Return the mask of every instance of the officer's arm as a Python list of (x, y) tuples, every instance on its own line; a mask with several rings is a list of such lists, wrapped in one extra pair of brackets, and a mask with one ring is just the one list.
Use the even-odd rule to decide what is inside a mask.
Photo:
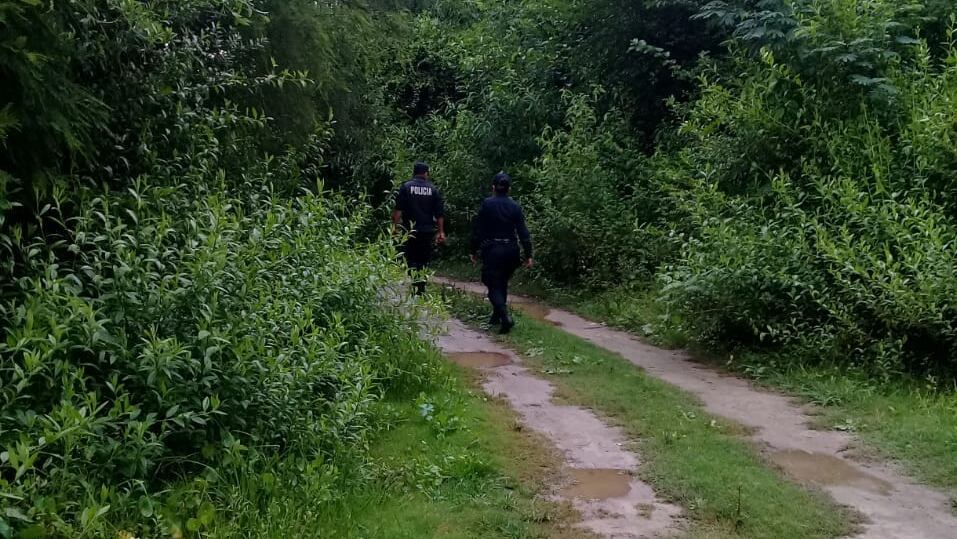
[(444, 199), (440, 190), (436, 188), (436, 210), (435, 208), (436, 223), (438, 231), (438, 237), (440, 242), (445, 242), (445, 230), (444, 232), (445, 216)]
[(485, 212), (485, 205), (484, 201), (481, 207), (473, 222), (472, 232), (470, 242), (470, 252), (477, 255), (480, 250), (482, 241), (484, 240), (483, 235), (484, 226), (483, 223), (483, 219)]
[(405, 190), (401, 186), (396, 195), (396, 206), (392, 213), (391, 217), (393, 233), (397, 232), (402, 219), (402, 213), (405, 206), (406, 199)]
[(530, 233), (526, 225), (524, 214), (521, 208), (517, 206), (516, 230), (520, 239), (526, 259), (532, 259), (533, 251)]

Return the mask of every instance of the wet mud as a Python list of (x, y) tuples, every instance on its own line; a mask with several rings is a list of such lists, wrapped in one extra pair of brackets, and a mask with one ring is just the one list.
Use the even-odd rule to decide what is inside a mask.
[(599, 500), (626, 496), (630, 490), (631, 475), (627, 470), (607, 469), (569, 469), (570, 483), (560, 491), (560, 496), (571, 499), (592, 499)]
[(513, 301), (509, 303), (511, 308), (518, 311), (527, 316), (542, 321), (547, 322), (553, 325), (559, 326), (559, 323), (548, 318), (551, 313), (551, 309), (541, 304), (525, 301)]
[(790, 477), (798, 482), (822, 485), (840, 485), (858, 487), (885, 496), (889, 495), (893, 489), (891, 483), (863, 472), (860, 468), (842, 459), (824, 453), (814, 453), (798, 450), (785, 450), (771, 453), (770, 457), (773, 463), (779, 467)]
[(500, 367), (509, 364), (511, 361), (507, 355), (493, 352), (456, 352), (447, 354), (453, 362), (464, 367), (482, 369)]

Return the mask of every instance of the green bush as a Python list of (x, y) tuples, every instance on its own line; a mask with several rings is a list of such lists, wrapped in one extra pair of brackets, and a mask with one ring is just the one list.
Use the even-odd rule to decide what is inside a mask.
[(642, 155), (637, 151), (621, 117), (613, 110), (599, 119), (595, 103), (598, 92), (594, 94), (566, 94), (566, 124), (562, 129), (546, 130), (539, 143), (543, 150), (541, 156), (521, 174), (520, 178), (532, 184), (532, 190), (524, 200), (532, 233), (539, 246), (536, 255), (549, 278), (561, 283), (592, 287), (607, 287), (616, 283), (650, 279), (662, 257), (667, 241), (653, 226), (667, 210), (667, 202), (658, 185), (644, 173)]
[(666, 303), (684, 316), (699, 339), (792, 347), (817, 360), (858, 363), (881, 373), (953, 373), (955, 345), (954, 244), (957, 233), (952, 217), (953, 183), (952, 150), (932, 141), (952, 141), (955, 133), (948, 106), (957, 91), (954, 48), (936, 61), (927, 46), (916, 43), (908, 56), (883, 71), (886, 86), (894, 89), (891, 103), (872, 99), (871, 89), (860, 89), (857, 104), (827, 87), (808, 82), (765, 50), (761, 63), (748, 66), (746, 76), (736, 81), (708, 83), (684, 126), (686, 148), (660, 157), (673, 162), (678, 154), (688, 176), (699, 180), (686, 194), (684, 207), (692, 222), (679, 262), (662, 273)]
[[(87, 200), (64, 247), (77, 256), (69, 263), (58, 260), (44, 244), (31, 245), (33, 273), (17, 280), (23, 298), (5, 301), (1, 308), (6, 320), (0, 382), (0, 484), (6, 508), (5, 526), (16, 528), (36, 526), (66, 537), (96, 529), (99, 510), (109, 511), (110, 521), (138, 523), (134, 508), (165, 504), (161, 492), (165, 482), (209, 470), (254, 467), (255, 461), (277, 453), (319, 461), (362, 448), (371, 425), (370, 407), (387, 387), (428, 376), (428, 367), (414, 363), (423, 349), (410, 330), (415, 321), (382, 308), (379, 291), (397, 279), (390, 249), (356, 243), (363, 214), (352, 215), (345, 202), (314, 194), (284, 202), (263, 189), (250, 189), (246, 200), (214, 196), (192, 203), (164, 190), (142, 190), (125, 200), (114, 197)], [(193, 206), (177, 219), (162, 209), (167, 204)]]
[[(369, 73), (336, 63), (322, 72), (306, 73), (298, 48), (263, 38), (297, 11), (306, 15), (296, 31), (315, 43), (348, 34), (349, 20), (365, 19), (349, 5), (324, 27), (316, 19), (332, 7), (301, 3), (269, 20), (254, 1), (211, 0), (142, 2), (91, 0), (51, 4), (0, 0), (0, 140), (5, 146), (0, 158), (0, 537), (108, 537), (122, 531), (146, 537), (196, 535), (231, 517), (230, 507), (269, 505), (278, 481), (308, 489), (321, 505), (344, 477), (338, 463), (361, 459), (369, 435), (384, 419), (372, 406), (390, 389), (410, 390), (431, 377), (431, 364), (419, 340), (414, 310), (394, 312), (383, 295), (402, 275), (366, 204), (323, 191), (317, 171), (360, 119), (336, 126), (323, 108), (350, 109), (355, 100), (322, 87), (327, 80), (367, 80)], [(299, 106), (303, 113), (295, 125), (282, 113)], [(346, 162), (366, 157), (337, 155)]]

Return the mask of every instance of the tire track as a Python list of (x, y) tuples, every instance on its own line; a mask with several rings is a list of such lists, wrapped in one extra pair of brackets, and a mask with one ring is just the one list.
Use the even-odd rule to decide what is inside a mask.
[[(512, 304), (521, 311), (534, 304), (530, 312), (575, 336), (618, 354), (649, 374), (697, 396), (708, 412), (749, 427), (752, 431), (751, 438), (765, 448), (768, 458), (794, 481), (821, 487), (837, 502), (852, 508), (865, 517), (861, 533), (855, 536), (864, 539), (957, 539), (957, 518), (952, 512), (950, 497), (944, 492), (915, 482), (889, 463), (879, 462), (862, 462), (852, 459), (852, 448), (860, 443), (855, 437), (845, 432), (810, 429), (811, 418), (802, 406), (787, 396), (756, 388), (747, 381), (697, 364), (686, 353), (666, 350), (641, 342), (630, 334), (595, 323), (564, 310), (549, 308), (527, 298), (515, 297)], [(478, 284), (437, 278), (440, 283), (481, 296), (486, 291)]]
[(483, 390), (491, 396), (504, 398), (517, 413), (525, 426), (543, 435), (561, 451), (573, 483), (556, 489), (556, 498), (568, 500), (582, 515), (581, 527), (607, 539), (658, 537), (680, 529), (681, 509), (660, 499), (649, 485), (634, 475), (640, 464), (639, 456), (626, 449), (627, 442), (620, 430), (605, 423), (590, 410), (580, 407), (556, 404), (551, 400), (555, 388), (547, 381), (535, 376), (521, 364), (520, 358), (511, 350), (452, 319), (436, 342), (437, 346), (449, 357), (481, 370), (485, 375)]

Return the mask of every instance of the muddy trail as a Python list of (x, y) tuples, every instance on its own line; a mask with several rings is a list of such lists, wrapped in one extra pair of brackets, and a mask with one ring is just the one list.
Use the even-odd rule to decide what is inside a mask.
[[(510, 298), (512, 307), (530, 316), (554, 324), (569, 333), (621, 356), (649, 374), (695, 395), (708, 412), (748, 427), (752, 441), (765, 453), (767, 460), (795, 482), (818, 487), (829, 494), (836, 502), (851, 508), (864, 517), (856, 537), (880, 539), (902, 538), (951, 539), (957, 537), (957, 521), (947, 494), (917, 483), (889, 463), (860, 460), (854, 449), (862, 444), (850, 433), (811, 429), (812, 418), (807, 407), (784, 395), (757, 388), (745, 380), (696, 363), (685, 352), (660, 349), (640, 341), (631, 335), (588, 320), (563, 310), (550, 308), (527, 298)], [(485, 294), (481, 284), (438, 279), (441, 284), (474, 294)]]
[(570, 502), (582, 516), (579, 526), (601, 537), (612, 539), (663, 536), (680, 525), (680, 508), (658, 499), (651, 487), (634, 476), (641, 462), (638, 455), (626, 449), (627, 441), (619, 430), (610, 426), (589, 410), (580, 407), (557, 404), (551, 399), (555, 389), (549, 382), (534, 375), (524, 367), (516, 354), (487, 336), (466, 327), (459, 321), (451, 320), (436, 343), (450, 359), (461, 365), (482, 370), (485, 375), (482, 389), (491, 396), (502, 398), (517, 412), (524, 427), (541, 434), (563, 454), (565, 469), (560, 471), (564, 479), (557, 484), (553, 495), (556, 499)]

